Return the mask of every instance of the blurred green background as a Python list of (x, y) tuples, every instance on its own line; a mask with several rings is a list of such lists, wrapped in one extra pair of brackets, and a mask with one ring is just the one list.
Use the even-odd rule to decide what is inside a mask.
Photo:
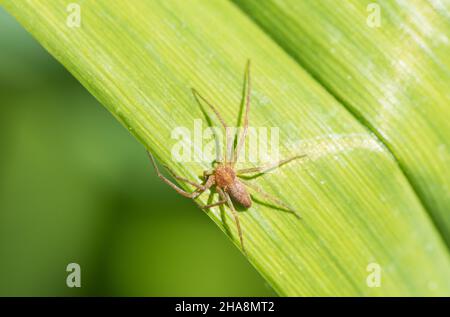
[[(11, 17), (0, 8), (0, 230), (0, 296), (76, 296), (80, 295), (121, 296), (266, 296), (275, 295), (267, 284), (209, 218), (190, 201), (176, 194), (156, 177), (142, 146), (60, 65)], [(66, 265), (74, 261), (81, 266), (81, 288), (67, 288), (66, 283)]]

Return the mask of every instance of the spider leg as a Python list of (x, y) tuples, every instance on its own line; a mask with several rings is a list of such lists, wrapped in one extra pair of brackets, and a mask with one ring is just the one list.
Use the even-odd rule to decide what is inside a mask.
[(178, 175), (170, 168), (166, 165), (163, 165), (174, 178), (181, 181), (185, 182), (197, 188), (198, 189), (203, 189), (204, 187), (205, 186), (201, 184), (190, 180), (185, 178)]
[(160, 172), (157, 166), (154, 158), (152, 154), (148, 151), (147, 152), (149, 157), (155, 170), (156, 170), (158, 177), (171, 187), (178, 193), (185, 197), (193, 199), (197, 197), (202, 193), (211, 187), (214, 183), (213, 184), (214, 180), (213, 178), (211, 182), (209, 177), (207, 181), (204, 185), (195, 184), (200, 186), (194, 191), (190, 193), (182, 189), (176, 185), (168, 179), (163, 175)]
[(264, 191), (263, 189), (256, 185), (250, 182), (241, 179), (242, 182), (248, 187), (252, 189), (266, 199), (270, 201), (277, 206), (278, 206), (294, 214), (297, 218), (301, 218), (300, 214), (298, 213), (291, 207), (282, 201)]
[(225, 122), (223, 118), (218, 111), (215, 106), (206, 99), (206, 98), (199, 94), (199, 93), (196, 89), (192, 88), (192, 91), (194, 96), (197, 100), (198, 103), (199, 101), (198, 97), (199, 98), (203, 101), (211, 108), (218, 118), (224, 129), (226, 129), (228, 126)]
[(227, 201), (226, 199), (225, 199), (223, 199), (219, 201), (218, 202), (206, 205), (201, 207), (203, 209), (208, 209), (213, 207), (222, 205), (228, 202)]
[(228, 126), (225, 122), (225, 121), (215, 106), (206, 99), (206, 98), (199, 94), (199, 93), (196, 89), (192, 88), (192, 92), (194, 96), (194, 97), (201, 106), (200, 99), (206, 103), (212, 110), (215, 114), (216, 115), (225, 131), (225, 161), (227, 161), (228, 149)]
[(246, 70), (246, 84), (245, 82), (246, 90), (246, 96), (245, 107), (244, 122), (242, 134), (240, 136), (238, 140), (238, 143), (235, 150), (232, 161), (233, 165), (237, 162), (241, 149), (243, 145), (244, 144), (248, 129), (248, 120), (250, 108), (251, 94), (251, 88), (250, 69), (251, 63), (250, 65), (250, 60), (248, 60)]
[(212, 169), (210, 170), (204, 170), (203, 173), (203, 178), (206, 179), (207, 179), (207, 177), (214, 174), (214, 170)]
[(239, 237), (242, 249), (243, 252), (246, 253), (244, 246), (243, 240), (243, 236), (237, 211), (236, 211), (229, 195), (221, 189), (217, 187), (217, 190), (222, 199), (226, 199), (227, 204), (231, 210), (236, 224)]
[(282, 166), (296, 159), (306, 157), (306, 155), (298, 155), (279, 161), (275, 163), (270, 163), (262, 166), (250, 168), (240, 169), (236, 171), (237, 175), (249, 174), (254, 173), (263, 173)]

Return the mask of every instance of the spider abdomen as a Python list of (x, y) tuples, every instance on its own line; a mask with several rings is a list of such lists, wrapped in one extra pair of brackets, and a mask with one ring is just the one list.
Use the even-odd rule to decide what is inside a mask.
[(246, 209), (250, 207), (251, 207), (252, 203), (250, 196), (247, 191), (244, 185), (236, 178), (234, 182), (225, 189), (227, 193), (228, 193), (232, 200), (236, 202)]

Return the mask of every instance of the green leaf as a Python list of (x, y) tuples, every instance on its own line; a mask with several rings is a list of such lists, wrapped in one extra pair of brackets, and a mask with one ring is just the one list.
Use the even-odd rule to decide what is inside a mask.
[[(238, 117), (245, 61), (251, 58), (253, 84), (250, 123), (252, 127), (278, 127), (280, 132), (280, 150), (283, 156), (307, 153), (308, 159), (295, 161), (253, 181), (300, 212), (303, 218), (299, 220), (292, 215), (257, 202), (248, 210), (239, 213), (249, 260), (280, 295), (450, 295), (450, 262), (447, 250), (421, 203), (393, 157), (384, 145), (261, 29), (234, 5), (226, 1), (134, 1), (132, 6), (124, 1), (81, 1), (81, 26), (73, 29), (67, 25), (67, 5), (72, 1), (4, 1), (6, 9), (54, 56), (162, 162), (184, 177), (195, 179), (212, 166), (204, 162), (178, 163), (172, 159), (171, 150), (175, 142), (170, 135), (177, 126), (193, 129), (193, 121), (205, 118), (190, 91), (192, 86), (217, 105), (228, 123), (235, 124)], [(207, 213), (222, 230), (240, 247), (235, 225), (229, 209), (216, 208)], [(381, 287), (370, 287), (366, 280), (370, 274), (367, 270), (370, 263), (378, 263), (382, 270)], [(207, 203), (206, 195), (198, 200)], [(347, 94), (358, 94), (353, 89)]]
[[(390, 149), (419, 197), (437, 225), (446, 241), (450, 246), (450, 126), (450, 88), (450, 28), (450, 2), (412, 1), (377, 1), (373, 7), (374, 1), (349, 0), (336, 5), (334, 0), (308, 1), (287, 0), (283, 1), (255, 1), (235, 0), (259, 25), (345, 105), (356, 117), (373, 131)], [(380, 21), (378, 28), (371, 19), (378, 14)]]

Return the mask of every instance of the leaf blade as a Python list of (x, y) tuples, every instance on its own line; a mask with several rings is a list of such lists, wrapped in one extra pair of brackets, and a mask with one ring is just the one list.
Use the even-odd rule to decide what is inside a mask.
[[(192, 127), (192, 121), (202, 115), (189, 91), (193, 86), (221, 105), (221, 110), (228, 122), (234, 122), (240, 98), (243, 71), (246, 59), (251, 57), (253, 65), (254, 105), (250, 120), (253, 126), (276, 126), (280, 128), (282, 154), (305, 151), (310, 158), (308, 162), (283, 168), (258, 180), (258, 184), (300, 210), (305, 220), (299, 222), (294, 217), (261, 205), (240, 214), (250, 261), (280, 295), (398, 295), (449, 294), (449, 261), (446, 250), (405, 178), (386, 149), (316, 82), (234, 6), (226, 2), (196, 1), (135, 2), (135, 7), (126, 6), (123, 2), (101, 1), (83, 3), (83, 27), (75, 30), (64, 27), (66, 1), (6, 2), (6, 8), (122, 122), (142, 143), (178, 173), (193, 179), (209, 166), (204, 163), (179, 164), (172, 161), (170, 137), (172, 129), (178, 126)], [(383, 288), (368, 288), (365, 282), (367, 263), (377, 261), (386, 269)], [(218, 209), (208, 214), (225, 233), (229, 229), (234, 242), (238, 241), (232, 218), (225, 209), (223, 220)], [(428, 287), (431, 281), (437, 285), (433, 290)]]

